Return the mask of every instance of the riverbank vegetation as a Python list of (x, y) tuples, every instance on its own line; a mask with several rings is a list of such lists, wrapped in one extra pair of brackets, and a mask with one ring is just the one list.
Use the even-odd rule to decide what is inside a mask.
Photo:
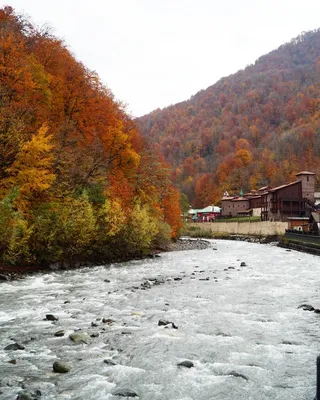
[(121, 103), (115, 100), (110, 90), (104, 86), (97, 75), (74, 58), (64, 43), (52, 35), (48, 29), (39, 29), (33, 26), (28, 19), (15, 13), (11, 7), (4, 7), (0, 12), (0, 178), (0, 263), (7, 265), (47, 265), (57, 262), (66, 262), (72, 265), (82, 260), (105, 261), (141, 256), (149, 252), (150, 248), (162, 246), (169, 240), (177, 236), (181, 225), (179, 198), (179, 193), (171, 183), (169, 170), (163, 158), (145, 143)]

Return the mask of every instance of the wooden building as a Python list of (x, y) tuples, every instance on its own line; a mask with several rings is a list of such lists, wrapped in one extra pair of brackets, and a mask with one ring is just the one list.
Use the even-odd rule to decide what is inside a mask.
[(302, 218), (309, 217), (311, 211), (315, 209), (315, 173), (307, 171), (303, 171), (296, 174), (296, 181), (273, 188), (267, 186), (263, 187), (256, 191), (252, 191), (243, 195), (240, 192), (240, 196), (230, 196), (226, 191), (221, 201), (222, 210), (221, 215), (227, 217), (244, 216), (252, 215), (261, 217), (261, 220), (270, 221), (284, 221), (291, 217), (297, 217)]

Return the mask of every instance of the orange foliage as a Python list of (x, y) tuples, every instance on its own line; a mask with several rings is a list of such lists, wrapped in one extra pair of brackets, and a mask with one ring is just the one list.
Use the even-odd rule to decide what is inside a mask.
[[(237, 185), (245, 190), (250, 188), (250, 181), (256, 187), (268, 185), (275, 186), (278, 182), (289, 181), (292, 174), (298, 170), (320, 171), (320, 145), (319, 132), (320, 114), (319, 110), (320, 102), (320, 57), (320, 29), (304, 34), (259, 59), (247, 68), (221, 80), (206, 90), (202, 90), (188, 100), (161, 110), (155, 110), (150, 114), (138, 119), (138, 123), (146, 138), (161, 148), (162, 153), (178, 173), (174, 175), (176, 185), (189, 196), (189, 201), (198, 205), (208, 201), (207, 195), (201, 192), (208, 189), (206, 174), (211, 174), (213, 192), (231, 188)], [(200, 157), (203, 161), (200, 166), (196, 162)]]
[(73, 57), (64, 43), (53, 36), (49, 30), (37, 30), (24, 17), (16, 15), (11, 7), (0, 8), (0, 80), (1, 84), (0, 103), (0, 177), (8, 192), (16, 187), (20, 190), (19, 198), (21, 210), (33, 205), (36, 197), (41, 199), (49, 190), (52, 199), (59, 199), (88, 191), (97, 196), (107, 196), (111, 203), (113, 198), (125, 210), (133, 210), (136, 204), (147, 204), (153, 211), (154, 217), (171, 223), (173, 237), (179, 229), (180, 211), (177, 200), (179, 196), (170, 181), (170, 171), (159, 155), (147, 148), (134, 123), (125, 112), (123, 106), (115, 100), (110, 90), (103, 85), (95, 72), (90, 71)]

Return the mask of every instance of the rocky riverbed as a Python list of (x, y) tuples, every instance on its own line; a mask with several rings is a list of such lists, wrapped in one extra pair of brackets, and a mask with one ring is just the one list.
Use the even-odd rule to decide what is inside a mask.
[(318, 290), (318, 258), (271, 246), (234, 241), (209, 241), (206, 248), (163, 253), (158, 257), (118, 264), (27, 276), (19, 280), (2, 282), (0, 293), (0, 398), (4, 400), (21, 399), (60, 399), (64, 400), (137, 398), (147, 400), (272, 399), (313, 399), (315, 391), (315, 361), (318, 354), (320, 297)]

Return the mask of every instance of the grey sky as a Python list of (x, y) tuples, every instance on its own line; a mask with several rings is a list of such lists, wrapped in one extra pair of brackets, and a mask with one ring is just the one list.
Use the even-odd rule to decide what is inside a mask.
[(276, 48), (302, 32), (320, 27), (320, 0), (314, 0), (218, 0), (54, 0), (9, 0), (0, 2), (2, 6), (6, 4), (10, 5), (18, 12), (24, 12), (29, 15), (34, 23), (38, 25), (49, 23), (54, 29), (54, 34), (65, 41), (72, 53), (89, 68), (96, 71), (104, 82), (112, 91), (117, 99), (127, 104), (127, 111), (134, 116), (140, 116), (157, 108), (162, 108), (186, 99), (213, 84), (219, 79), (237, 71), (252, 63), (260, 56)]

